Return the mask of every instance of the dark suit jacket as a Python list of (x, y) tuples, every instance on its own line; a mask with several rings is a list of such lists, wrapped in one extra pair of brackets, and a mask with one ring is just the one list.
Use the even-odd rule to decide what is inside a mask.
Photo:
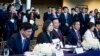
[(89, 15), (87, 13), (85, 16), (85, 21), (83, 16), (81, 12), (80, 14), (79, 12), (78, 17), (81, 24), (81, 29), (80, 29), (82, 33), (82, 36), (84, 34), (87, 29), (87, 23), (88, 25), (90, 18), (89, 20)]
[[(64, 13), (61, 13), (59, 20), (61, 24), (60, 28), (63, 35), (66, 36), (67, 36), (69, 30), (69, 26), (66, 26), (65, 23), (67, 23), (70, 25), (71, 23), (71, 17), (69, 13), (67, 15), (67, 19), (65, 17)], [(67, 20), (67, 22), (65, 21)], [(66, 35), (66, 33), (67, 33), (67, 34)]]
[[(64, 13), (61, 13), (59, 21), (62, 23), (60, 24), (65, 24), (66, 23), (66, 19)], [(70, 26), (71, 20), (71, 16), (68, 12), (67, 17), (67, 22)]]
[(14, 18), (15, 22), (13, 24), (10, 20), (10, 19), (5, 23), (4, 34), (4, 39), (5, 41), (9, 39), (13, 33), (14, 35), (15, 31), (16, 33), (18, 29), (17, 22)]
[(59, 38), (62, 42), (64, 46), (64, 39), (62, 34), (60, 30), (58, 32), (60, 33), (60, 37), (59, 35), (55, 30), (51, 31), (53, 32), (54, 38), (53, 39)]
[[(45, 12), (43, 18), (44, 23), (46, 20), (51, 20), (51, 21), (55, 18), (53, 14), (51, 13), (52, 14), (48, 14), (48, 12)], [(59, 15), (58, 17), (57, 13), (55, 13), (57, 18), (59, 18)]]
[(79, 14), (73, 14), (75, 15), (71, 14), (71, 26), (72, 24), (75, 20), (79, 20), (78, 15)]
[(45, 22), (47, 20), (52, 20), (52, 14), (48, 14), (48, 12), (45, 12), (43, 16), (43, 21)]
[(24, 49), (22, 49), (22, 39), (20, 33), (17, 33), (13, 35), (7, 42), (6, 47), (10, 49), (10, 53), (11, 55), (14, 54), (23, 54), (24, 52), (29, 50), (30, 39), (29, 41), (29, 39), (25, 39), (27, 40), (25, 44), (26, 44)]
[(98, 40), (99, 39), (100, 42), (100, 31), (97, 31), (95, 28), (94, 30), (95, 38), (96, 36)]
[(38, 43), (52, 43), (52, 39), (54, 38), (52, 33), (51, 31), (50, 36), (46, 33), (48, 32), (42, 32), (38, 35), (37, 42)]
[[(68, 40), (69, 44), (73, 45), (77, 45), (78, 41), (78, 38), (74, 29), (71, 29), (68, 36)], [(81, 39), (81, 38), (80, 37), (80, 39)]]

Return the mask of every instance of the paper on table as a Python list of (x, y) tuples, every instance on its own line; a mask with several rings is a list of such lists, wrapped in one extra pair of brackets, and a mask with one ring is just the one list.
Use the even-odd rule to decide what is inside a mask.
[(75, 51), (77, 54), (84, 53), (82, 46), (81, 48), (75, 48)]
[(52, 40), (52, 41), (56, 48), (59, 44), (60, 49), (61, 48), (63, 48), (63, 45), (61, 41), (57, 38), (55, 39)]
[(60, 40), (60, 44), (61, 48), (63, 48), (63, 44)]
[(51, 41), (55, 44), (60, 42), (61, 41), (57, 38), (58, 39), (54, 39)]
[(74, 46), (70, 45), (65, 45), (65, 48), (72, 48)]
[(65, 45), (65, 48), (76, 48), (78, 46), (74, 45)]
[(37, 56), (33, 54), (35, 53), (31, 52), (25, 52), (24, 55), (27, 56)]
[(64, 56), (63, 50), (61, 48), (60, 50), (56, 50), (56, 56)]
[(71, 49), (61, 49), (64, 51), (71, 51)]

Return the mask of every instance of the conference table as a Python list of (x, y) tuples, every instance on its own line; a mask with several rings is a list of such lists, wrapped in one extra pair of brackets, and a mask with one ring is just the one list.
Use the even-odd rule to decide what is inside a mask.
[(64, 56), (100, 56), (100, 50), (94, 50), (96, 51), (91, 51), (79, 54), (75, 54), (73, 53), (74, 54), (70, 53), (64, 52)]
[[(100, 56), (100, 50), (93, 50), (95, 51), (91, 51), (79, 54), (71, 53), (67, 53), (69, 52), (64, 51), (64, 56)], [(9, 55), (12, 56), (25, 56), (22, 54), (18, 55)], [(0, 55), (0, 56), (4, 56), (2, 55)]]

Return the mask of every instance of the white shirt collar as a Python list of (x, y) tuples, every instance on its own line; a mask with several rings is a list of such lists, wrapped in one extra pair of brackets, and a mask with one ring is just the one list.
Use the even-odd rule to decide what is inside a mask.
[(12, 17), (10, 20), (13, 24), (15, 21)]
[(20, 33), (22, 41), (23, 44), (23, 40), (26, 39), (21, 33)]
[(51, 14), (51, 12), (46, 12), (49, 14)]
[(68, 13), (63, 13), (66, 15)]
[(78, 32), (78, 30), (74, 29), (75, 32)]
[(95, 29), (98, 31), (99, 31), (97, 28)]
[(58, 32), (58, 29), (53, 29), (57, 32)]

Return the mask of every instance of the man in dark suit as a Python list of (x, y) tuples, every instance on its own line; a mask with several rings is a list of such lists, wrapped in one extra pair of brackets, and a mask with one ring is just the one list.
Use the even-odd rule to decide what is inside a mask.
[(80, 20), (78, 18), (78, 14), (75, 10), (75, 8), (71, 8), (71, 20), (72, 18), (71, 22), (71, 26), (73, 22), (75, 20)]
[(46, 20), (51, 20), (51, 22), (54, 18), (58, 18), (56, 11), (57, 10), (53, 7), (50, 7), (48, 12), (44, 13), (43, 19), (44, 23)]
[(59, 19), (62, 12), (62, 8), (60, 6), (59, 9), (58, 7), (56, 13), (57, 15), (58, 20)]
[(96, 24), (96, 28), (94, 30), (95, 38), (96, 36), (98, 40), (99, 39), (100, 42), (100, 21), (97, 21)]
[(69, 28), (71, 21), (71, 17), (69, 13), (68, 7), (63, 7), (63, 13), (61, 13), (59, 20), (61, 24), (61, 26), (60, 27), (63, 35), (66, 36), (66, 33), (68, 33)]
[(15, 54), (23, 54), (24, 52), (29, 50), (30, 40), (29, 38), (32, 32), (32, 25), (30, 23), (26, 22), (24, 24), (23, 22), (20, 28), (20, 32), (17, 33), (13, 35), (12, 36), (7, 42), (5, 48), (8, 48), (10, 52), (10, 55)]
[(62, 34), (59, 28), (60, 24), (58, 19), (54, 19), (53, 22), (54, 30), (52, 31), (55, 38), (59, 38), (60, 42), (61, 40), (64, 45), (64, 39)]
[(12, 34), (16, 33), (18, 31), (17, 20), (16, 21), (17, 17), (17, 16), (12, 13), (10, 14), (11, 18), (10, 16), (6, 22), (5, 21), (4, 30), (4, 35), (3, 40), (6, 41), (10, 38)]
[(75, 21), (73, 24), (73, 27), (70, 31), (68, 35), (68, 40), (69, 44), (73, 45), (77, 45), (81, 42), (80, 38), (81, 40), (80, 31), (79, 33), (80, 26), (80, 22), (79, 21)]
[(4, 19), (5, 15), (5, 14), (1, 8), (0, 11), (0, 42), (2, 38), (1, 38), (3, 33), (3, 29), (4, 31), (3, 27), (5, 23), (5, 17)]
[(88, 8), (83, 8), (82, 12), (80, 13), (79, 13), (78, 17), (80, 21), (81, 25), (81, 30), (80, 28), (82, 35), (83, 35), (87, 29), (87, 23), (88, 25), (90, 18), (89, 20), (89, 16), (86, 9)]
[(44, 22), (49, 19), (50, 20), (52, 20), (52, 16), (51, 12), (52, 8), (50, 7), (48, 7), (48, 11), (44, 13), (43, 18), (43, 20)]

